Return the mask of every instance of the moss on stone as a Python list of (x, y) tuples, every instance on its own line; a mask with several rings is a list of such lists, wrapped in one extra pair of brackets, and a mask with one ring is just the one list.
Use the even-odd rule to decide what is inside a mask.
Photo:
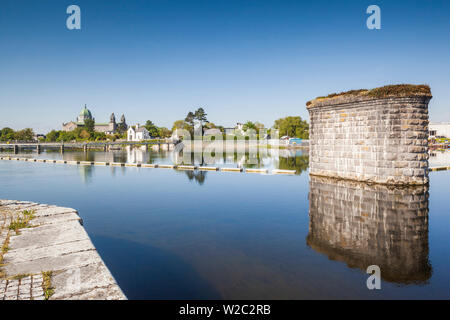
[(431, 90), (428, 85), (421, 85), (401, 84), (399, 85), (389, 85), (381, 87), (368, 90), (369, 89), (364, 89), (352, 90), (344, 92), (338, 93), (333, 93), (326, 96), (317, 97), (316, 99), (309, 101), (305, 104), (308, 106), (314, 103), (314, 102), (326, 99), (332, 99), (340, 97), (366, 97), (379, 98), (398, 97), (419, 96), (432, 97)]

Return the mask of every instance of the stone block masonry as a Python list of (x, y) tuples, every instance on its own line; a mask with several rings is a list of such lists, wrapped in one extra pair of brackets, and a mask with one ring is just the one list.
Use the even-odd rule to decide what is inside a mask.
[(81, 224), (82, 220), (74, 209), (21, 201), (0, 200), (0, 267), (0, 300), (85, 300), (89, 299), (102, 300), (116, 299), (121, 300), (126, 298), (96, 250), (88, 235)]
[[(399, 87), (403, 90), (404, 86), (400, 85), (340, 94), (317, 99), (307, 103), (307, 108), (310, 115), (310, 174), (314, 175), (385, 184), (402, 185), (422, 185), (428, 183), (428, 104), (432, 94), (422, 89), (427, 86), (405, 86), (411, 93), (403, 91), (398, 94), (392, 94), (388, 91), (396, 92)], [(370, 92), (380, 92), (384, 93), (375, 95)]]

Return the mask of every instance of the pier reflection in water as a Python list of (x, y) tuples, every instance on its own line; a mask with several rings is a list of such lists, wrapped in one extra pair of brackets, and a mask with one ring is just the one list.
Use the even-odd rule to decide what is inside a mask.
[(428, 186), (422, 186), (403, 188), (397, 188), (310, 176), (309, 209), (310, 222), (307, 243), (313, 250), (327, 255), (329, 259), (344, 262), (351, 268), (359, 268), (365, 272), (369, 265), (378, 265), (381, 270), (381, 278), (387, 281), (400, 284), (425, 283), (431, 278), (432, 270), (428, 257), (429, 252), (428, 239)]
[[(39, 154), (30, 150), (23, 150), (15, 156), (22, 157), (50, 159), (72, 161), (87, 161), (131, 163), (152, 164), (166, 164), (185, 165), (208, 166), (227, 167), (254, 168), (295, 170), (298, 175), (307, 170), (308, 166), (308, 151), (305, 149), (279, 149), (256, 148), (256, 153), (253, 154), (246, 149), (234, 151), (221, 150), (223, 152), (212, 153), (213, 157), (208, 151), (200, 152), (186, 152), (183, 150), (154, 150), (144, 147), (132, 147), (128, 146), (120, 150), (104, 151), (95, 150), (81, 151), (68, 149), (62, 154), (55, 150), (45, 150)], [(0, 155), (11, 156), (11, 153), (5, 152), (0, 152)], [(89, 171), (89, 169), (82, 169), (82, 171)]]

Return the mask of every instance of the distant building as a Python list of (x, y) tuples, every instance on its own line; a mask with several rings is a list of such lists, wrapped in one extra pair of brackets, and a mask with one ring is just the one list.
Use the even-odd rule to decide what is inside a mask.
[(132, 126), (130, 126), (127, 132), (127, 141), (140, 141), (147, 140), (151, 139), (150, 135), (148, 131), (145, 127), (140, 127), (138, 123), (135, 127), (135, 128)]
[(34, 138), (35, 141), (39, 141), (40, 139), (44, 139), (44, 140), (46, 139), (46, 135), (42, 134), (36, 134)]
[[(120, 122), (116, 123), (115, 115), (112, 112), (109, 123), (95, 123), (94, 131), (99, 132), (103, 132), (107, 134), (115, 134), (121, 126), (125, 131), (128, 127), (124, 115), (122, 115)], [(86, 120), (90, 119), (95, 121), (90, 110), (85, 105), (78, 116), (76, 121), (71, 121), (67, 123), (63, 123), (62, 128), (63, 131), (72, 131), (80, 127), (84, 127)]]
[(450, 138), (450, 122), (436, 122), (434, 123), (429, 123), (429, 133), (430, 137), (443, 137)]

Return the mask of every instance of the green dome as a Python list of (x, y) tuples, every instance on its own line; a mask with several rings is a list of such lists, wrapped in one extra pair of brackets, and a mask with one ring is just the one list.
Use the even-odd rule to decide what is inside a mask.
[(81, 111), (79, 115), (79, 116), (87, 118), (92, 118), (91, 112), (87, 109), (86, 104), (85, 106)]

